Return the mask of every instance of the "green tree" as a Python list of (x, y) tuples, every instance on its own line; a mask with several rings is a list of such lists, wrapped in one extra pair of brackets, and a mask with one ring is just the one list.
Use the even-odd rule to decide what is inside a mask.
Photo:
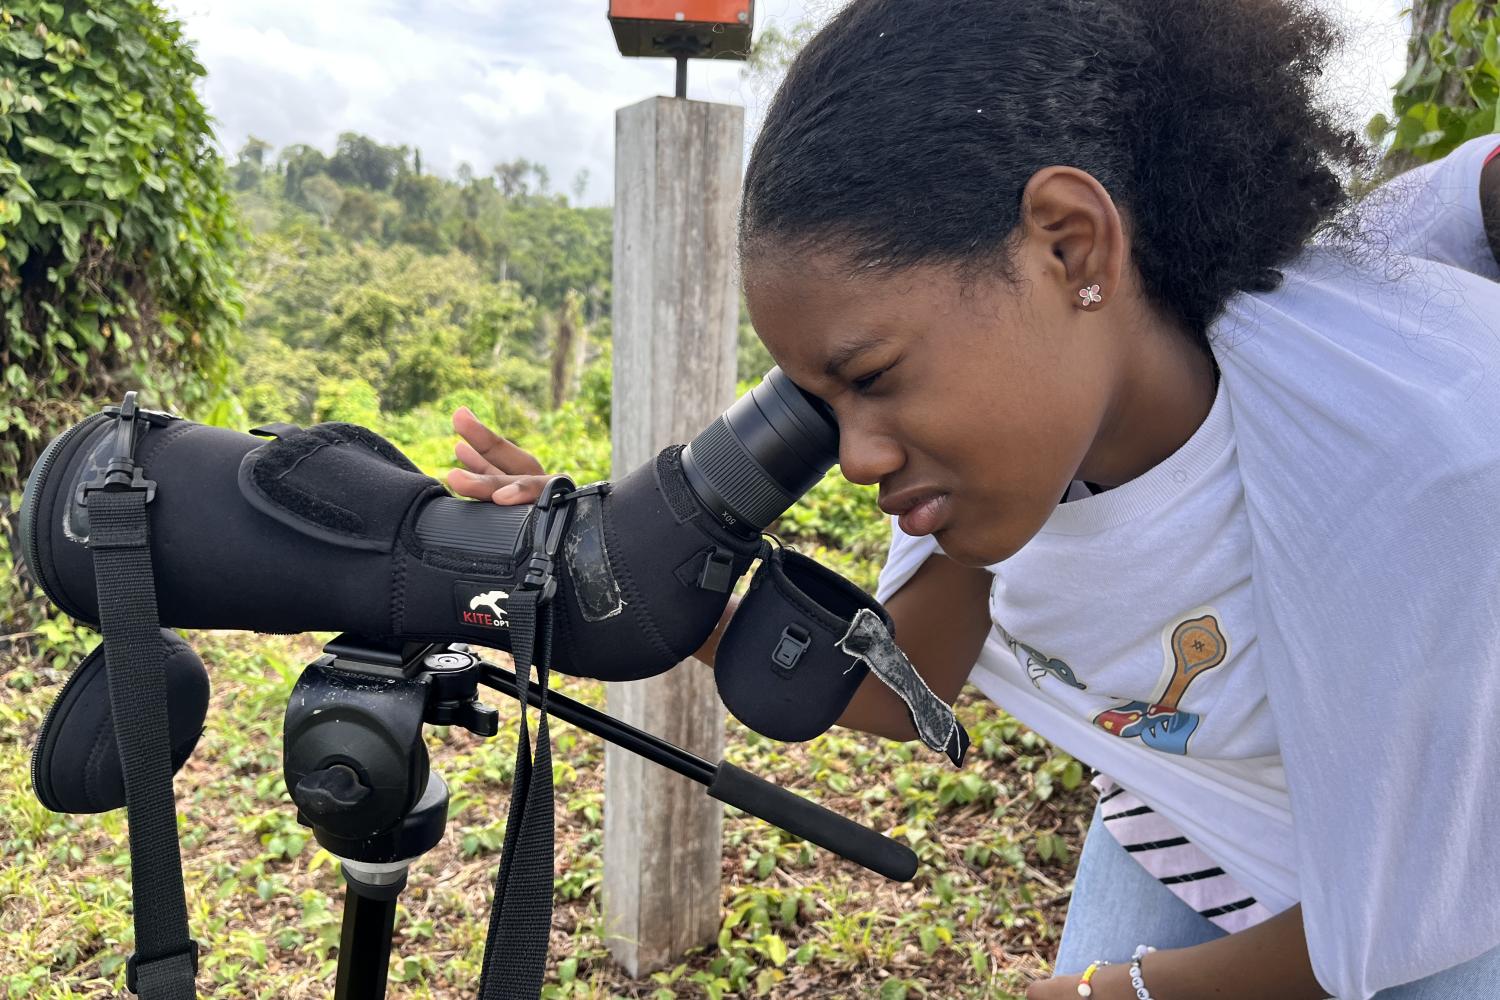
[(305, 205), (303, 198), (303, 184), (308, 177), (327, 173), (327, 158), (320, 150), (300, 143), (283, 149), (278, 160), (283, 177), (283, 194), (289, 200), (300, 205)]
[(775, 91), (795, 57), (816, 32), (816, 26), (808, 21), (800, 21), (784, 32), (776, 25), (768, 26), (757, 32), (741, 75), (767, 98)]
[[(343, 196), (332, 225), (340, 234), (353, 241), (377, 239), (382, 230), (382, 197), (358, 188), (343, 190)], [(385, 202), (389, 203), (391, 199), (385, 198)]]
[[(401, 175), (407, 172), (407, 146), (385, 146), (365, 136), (352, 132), (344, 132), (339, 136), (335, 153), (328, 161), (326, 169), (328, 176), (342, 183), (361, 186), (378, 191), (389, 190)], [(414, 172), (421, 174), (420, 167)]]
[(0, 399), (0, 496), (15, 489), (46, 437), (87, 409), (132, 387), (144, 387), (148, 402), (184, 408), (204, 417), (220, 396), (240, 306), (232, 269), (240, 248), (225, 172), (193, 83), (204, 73), (176, 22), (151, 0), (98, 0), (87, 5), (18, 0), (0, 9), (0, 370), (7, 392)]
[(450, 215), (449, 206), (451, 184), (433, 175), (406, 174), (400, 177), (394, 185), (393, 194), (401, 204), (402, 212), (394, 231), (388, 234), (395, 239), (415, 245), (431, 252), (440, 253), (447, 249), (448, 241), (443, 232), (444, 219)]
[(272, 149), (270, 144), (252, 135), (240, 149), (232, 173), (235, 189), (241, 191), (258, 187), (266, 169), (266, 156)]
[(1396, 85), (1391, 115), (1377, 115), (1368, 127), (1372, 139), (1390, 141), (1385, 170), (1391, 176), (1419, 163), (1439, 159), (1469, 139), (1500, 130), (1500, 16), (1500, 5), (1492, 0), (1419, 0), (1412, 6), (1412, 34), (1408, 46), (1408, 70)]
[(302, 187), (303, 198), (309, 207), (317, 213), (323, 225), (330, 226), (339, 213), (344, 199), (344, 189), (328, 175), (317, 175), (304, 180)]

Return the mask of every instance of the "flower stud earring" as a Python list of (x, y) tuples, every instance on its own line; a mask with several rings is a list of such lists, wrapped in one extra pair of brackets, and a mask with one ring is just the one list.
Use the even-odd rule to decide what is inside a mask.
[(1101, 286), (1097, 284), (1080, 289), (1078, 293), (1081, 300), (1081, 304), (1085, 309), (1092, 304), (1102, 303)]

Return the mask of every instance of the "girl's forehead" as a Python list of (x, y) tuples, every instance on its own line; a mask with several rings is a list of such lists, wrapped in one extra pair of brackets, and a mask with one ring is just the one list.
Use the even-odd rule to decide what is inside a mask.
[(899, 320), (899, 314), (884, 306), (886, 297), (880, 289), (865, 281), (856, 285), (842, 277), (816, 271), (777, 266), (772, 271), (747, 274), (746, 301), (756, 330), (774, 351), (782, 341), (826, 353), (835, 341), (846, 339), (852, 333), (869, 332), (872, 325), (886, 326)]

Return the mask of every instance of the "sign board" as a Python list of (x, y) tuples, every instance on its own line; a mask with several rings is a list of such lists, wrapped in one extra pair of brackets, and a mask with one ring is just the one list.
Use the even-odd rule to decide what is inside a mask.
[(746, 59), (749, 51), (752, 30), (754, 0), (609, 0), (609, 17), (621, 55), (637, 57), (672, 57)]

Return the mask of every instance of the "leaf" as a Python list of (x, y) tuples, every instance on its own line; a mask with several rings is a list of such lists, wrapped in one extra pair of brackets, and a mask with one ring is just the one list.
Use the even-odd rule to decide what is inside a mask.
[(1075, 759), (1069, 761), (1064, 769), (1062, 777), (1062, 783), (1065, 789), (1070, 791), (1077, 788), (1082, 780), (1084, 772), (1083, 765)]
[(41, 41), (33, 35), (17, 31), (9, 31), (0, 36), (0, 46), (9, 50), (22, 58), (31, 59), (40, 59), (44, 51)]
[(796, 923), (799, 906), (797, 896), (788, 894), (782, 901), (778, 915), (782, 924), (789, 927)]
[(34, 135), (23, 138), (22, 145), (47, 155), (59, 158), (64, 158), (70, 155), (71, 150), (49, 138)]
[(1447, 25), (1448, 34), (1460, 43), (1464, 42), (1475, 20), (1477, 6), (1474, 0), (1462, 0), (1452, 8), (1449, 14)]
[(762, 940), (766, 948), (767, 955), (775, 966), (780, 967), (784, 965), (788, 956), (788, 951), (785, 943), (779, 935), (773, 934), (768, 934)]
[(744, 903), (734, 909), (725, 920), (723, 927), (724, 930), (731, 930), (740, 923), (745, 916), (754, 906), (753, 902), (748, 903)]

